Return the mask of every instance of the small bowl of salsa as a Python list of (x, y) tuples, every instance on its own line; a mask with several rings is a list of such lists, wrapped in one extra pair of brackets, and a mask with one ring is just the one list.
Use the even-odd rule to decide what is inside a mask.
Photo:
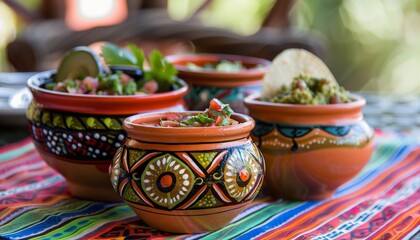
[(127, 139), (114, 157), (111, 169), (111, 181), (115, 190), (142, 220), (150, 226), (163, 231), (178, 233), (196, 233), (216, 230), (226, 225), (236, 216), (256, 197), (263, 182), (265, 167), (262, 155), (250, 137), (250, 133), (254, 126), (254, 121), (246, 115), (232, 112), (229, 106), (213, 99), (209, 108), (204, 111), (170, 112), (146, 113), (133, 116), (125, 119), (123, 126), (127, 134)]
[(45, 71), (33, 76), (28, 80), (27, 85), (34, 98), (26, 111), (30, 133), (35, 146), (45, 162), (65, 177), (70, 194), (74, 197), (90, 200), (101, 201), (120, 201), (109, 182), (108, 169), (114, 155), (125, 139), (126, 134), (122, 127), (123, 120), (127, 117), (138, 113), (156, 111), (185, 111), (183, 97), (189, 91), (186, 83), (179, 79), (174, 79), (174, 85), (168, 88), (156, 86), (157, 81), (145, 81), (145, 76), (138, 67), (114, 66), (103, 65), (97, 54), (87, 47), (77, 47), (66, 54), (57, 70)]

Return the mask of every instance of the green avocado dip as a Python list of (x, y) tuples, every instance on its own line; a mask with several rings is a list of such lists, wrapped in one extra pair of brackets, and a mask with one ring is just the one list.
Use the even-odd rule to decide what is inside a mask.
[(258, 64), (254, 66), (248, 67), (244, 66), (241, 61), (234, 61), (222, 60), (220, 61), (215, 63), (211, 63), (205, 64), (202, 66), (200, 66), (194, 63), (190, 62), (188, 62), (185, 66), (188, 70), (195, 71), (212, 71), (228, 73), (236, 73), (244, 70), (248, 70), (259, 69), (263, 67), (262, 65)]
[(353, 99), (348, 91), (341, 87), (337, 84), (326, 79), (320, 79), (312, 77), (300, 75), (299, 77), (294, 78), (293, 82), (289, 85), (283, 85), (276, 93), (273, 97), (264, 99), (262, 100), (266, 101), (276, 103), (302, 104), (303, 105), (318, 105), (333, 104), (353, 102)]
[(186, 66), (189, 70), (196, 71), (208, 70), (209, 71), (228, 72), (238, 72), (244, 68), (241, 62), (237, 61), (229, 61), (223, 60), (214, 64), (205, 64), (204, 66), (200, 66), (190, 62), (186, 64)]

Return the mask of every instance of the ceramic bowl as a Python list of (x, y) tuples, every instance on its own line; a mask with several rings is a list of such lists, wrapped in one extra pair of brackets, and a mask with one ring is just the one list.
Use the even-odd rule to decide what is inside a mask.
[[(250, 136), (250, 132), (254, 126), (254, 122), (250, 117), (240, 114), (233, 114), (232, 118), (239, 121), (238, 125), (218, 127), (160, 127), (156, 124), (169, 113), (151, 113), (138, 115), (127, 118), (122, 125), (129, 136), (114, 158), (111, 171), (111, 180), (115, 190), (143, 221), (150, 226), (163, 231), (178, 233), (196, 233), (214, 230), (225, 226), (236, 216), (256, 197), (262, 184), (265, 169), (263, 158)], [(176, 114), (196, 114), (197, 112), (186, 112)]]
[(108, 169), (113, 157), (127, 135), (123, 130), (122, 125), (123, 120), (128, 116), (142, 112), (147, 112), (161, 110), (185, 110), (185, 104), (182, 97), (188, 92), (188, 85), (180, 79), (181, 88), (170, 92), (147, 95), (117, 96), (108, 96), (71, 94), (48, 90), (42, 87), (53, 75), (55, 71), (47, 71), (35, 75), (28, 80), (28, 87), (33, 96), (33, 100), (27, 110), (27, 115), (30, 132), (36, 148), (42, 157), (50, 166), (63, 175), (67, 182), (70, 192), (73, 196), (89, 200), (106, 201), (120, 201), (119, 197), (115, 194), (109, 181)]
[[(178, 76), (186, 81), (190, 87), (190, 91), (185, 97), (189, 110), (204, 110), (211, 99), (216, 98), (229, 105), (235, 112), (247, 114), (247, 109), (242, 102), (246, 96), (256, 93), (261, 92), (263, 78), (267, 68), (272, 62), (261, 58), (250, 57), (235, 55), (231, 55), (204, 53), (202, 54), (178, 55), (174, 55), (166, 57), (167, 61), (172, 63), (178, 69)], [(246, 69), (236, 72), (220, 72), (213, 70), (192, 70), (187, 67), (187, 63), (192, 63), (198, 66), (203, 66), (207, 64), (215, 64), (223, 60), (232, 61), (239, 61)]]
[(349, 103), (312, 106), (308, 105), (284, 104), (260, 101), (259, 95), (253, 95), (245, 99), (245, 104), (250, 109), (250, 114), (256, 121), (256, 126), (252, 133), (252, 137), (262, 151), (267, 165), (266, 188), (273, 197), (293, 200), (315, 200), (329, 198), (338, 187), (354, 177), (368, 162), (373, 151), (373, 141), (374, 133), (372, 129), (363, 119), (362, 109), (366, 101), (361, 97), (353, 95), (355, 101)]

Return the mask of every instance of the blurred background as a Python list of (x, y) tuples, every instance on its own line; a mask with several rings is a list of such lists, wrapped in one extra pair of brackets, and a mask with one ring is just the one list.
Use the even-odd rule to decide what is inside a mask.
[(151, 0), (147, 1), (135, 0), (0, 0), (0, 72), (31, 72), (55, 68), (63, 53), (77, 45), (89, 45), (94, 47), (103, 40), (123, 44), (133, 42), (146, 49), (158, 48), (165, 54), (188, 52), (218, 52), (262, 57), (270, 60), (283, 50), (290, 47), (300, 47), (312, 51), (324, 60), (342, 85), (352, 91), (419, 95), (420, 88), (420, 0), (372, 0), (368, 1), (348, 0), (277, 1), (273, 0)]
[(304, 48), (314, 53), (324, 60), (340, 84), (351, 91), (357, 91), (367, 99), (363, 117), (375, 128), (383, 130), (400, 130), (420, 133), (420, 0), (310, 0), (110, 0), (0, 0), (0, 133), (0, 146), (26, 137), (27, 133), (23, 127), (26, 123), (25, 110), (32, 97), (25, 88), (26, 79), (35, 72), (56, 68), (64, 53), (76, 46), (85, 45), (98, 50), (103, 41), (109, 41), (123, 46), (129, 43), (135, 43), (147, 53), (157, 48), (165, 55), (194, 52), (224, 53), (259, 57), (271, 60), (286, 48)]

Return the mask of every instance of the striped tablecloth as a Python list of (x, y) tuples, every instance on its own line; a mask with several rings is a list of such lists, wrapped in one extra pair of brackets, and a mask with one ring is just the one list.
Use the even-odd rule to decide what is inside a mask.
[(31, 142), (27, 140), (0, 148), (0, 237), (7, 239), (159, 239), (165, 238), (176, 239), (348, 239), (411, 239), (420, 229), (420, 141), (403, 135), (384, 133), (378, 133), (375, 152), (370, 162), (356, 178), (341, 187), (331, 199), (320, 201), (294, 202), (261, 198), (257, 200), (227, 226), (217, 231), (194, 235), (175, 235), (148, 228), (124, 203), (106, 203), (77, 200), (70, 197), (64, 179), (42, 161)]

